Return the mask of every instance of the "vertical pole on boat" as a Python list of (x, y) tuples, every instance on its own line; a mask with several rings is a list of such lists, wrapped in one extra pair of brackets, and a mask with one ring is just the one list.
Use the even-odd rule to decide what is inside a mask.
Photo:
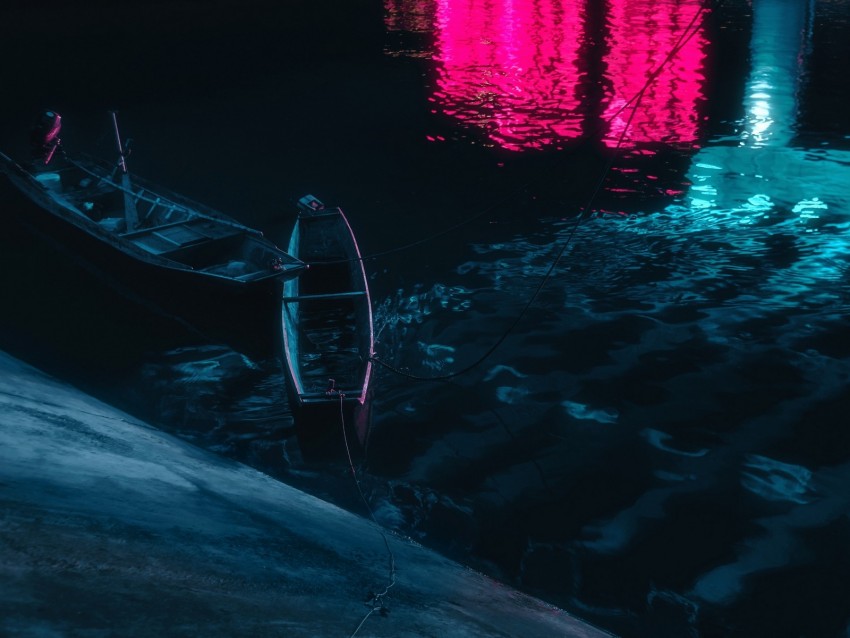
[(117, 115), (116, 111), (111, 111), (117, 146), (119, 154), (119, 164), (122, 174), (121, 181), (121, 185), (124, 195), (124, 208), (126, 228), (126, 232), (132, 232), (138, 227), (138, 216), (127, 170), (125, 149), (121, 139), (117, 121)]
[(119, 153), (119, 164), (123, 174), (127, 174), (127, 169), (124, 150), (119, 131), (117, 120), (117, 111), (111, 111), (110, 113), (112, 118), (118, 151)]

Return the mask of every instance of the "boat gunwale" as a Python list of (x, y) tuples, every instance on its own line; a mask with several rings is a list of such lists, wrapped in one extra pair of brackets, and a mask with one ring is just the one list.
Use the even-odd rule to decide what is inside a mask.
[[(4, 153), (0, 152), (0, 170), (12, 185), (47, 215), (69, 224), (99, 242), (128, 257), (160, 268), (189, 273), (208, 279), (242, 287), (272, 279), (295, 276), (307, 266), (266, 238), (262, 232), (244, 225), (222, 213), (135, 175), (133, 177), (140, 190), (162, 198), (161, 203), (185, 210), (191, 217), (171, 224), (153, 226), (128, 233), (112, 232), (77, 208), (73, 198), (65, 197), (63, 193), (53, 192), (32, 173)], [(279, 258), (283, 266), (280, 270), (269, 270), (258, 275), (258, 271), (235, 276), (193, 267), (189, 264), (169, 256), (168, 252), (159, 253), (146, 250), (132, 239), (155, 233), (159, 228), (189, 226), (203, 221), (235, 228), (230, 237), (238, 237), (241, 243), (259, 246), (270, 258)], [(69, 165), (46, 173), (59, 174), (75, 170), (89, 173), (105, 181), (109, 187), (105, 192), (126, 190), (106, 176), (98, 176), (97, 171), (109, 172), (109, 163), (81, 153), (81, 160), (69, 160)], [(215, 242), (218, 238), (207, 237), (198, 245)], [(89, 170), (79, 168), (78, 163), (88, 164)], [(184, 247), (175, 245), (174, 252)]]
[(322, 263), (357, 262), (357, 266), (350, 266), (351, 275), (356, 275), (355, 281), (362, 284), (362, 290), (347, 290), (338, 295), (318, 295), (314, 298), (331, 301), (337, 298), (355, 299), (358, 307), (365, 308), (368, 325), (368, 354), (362, 374), (358, 374), (359, 385), (352, 388), (337, 388), (330, 392), (306, 392), (301, 374), (303, 367), (299, 364), (297, 342), (298, 320), (290, 309), (290, 305), (298, 305), (301, 300), (310, 300), (310, 295), (289, 294), (285, 292), (298, 284), (298, 277), (285, 281), (282, 309), (282, 330), (284, 345), (284, 353), (289, 380), (293, 386), (299, 406), (321, 406), (339, 402), (364, 405), (368, 398), (373, 368), (372, 357), (374, 353), (374, 328), (371, 298), (366, 272), (358, 242), (349, 222), (342, 210), (338, 207), (307, 213), (300, 213), (293, 229), (288, 249), (290, 253), (300, 259), (300, 224), (318, 221), (328, 222), (346, 231), (334, 233), (344, 238), (347, 245), (345, 252), (354, 255), (346, 260), (329, 260), (325, 262), (312, 262), (317, 265)]

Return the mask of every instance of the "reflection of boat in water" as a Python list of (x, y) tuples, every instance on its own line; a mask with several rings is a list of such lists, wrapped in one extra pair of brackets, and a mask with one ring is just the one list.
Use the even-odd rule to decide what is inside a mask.
[(291, 236), (288, 252), (309, 265), (300, 275), (284, 282), (282, 321), (285, 363), (290, 396), (302, 449), (306, 455), (336, 455), (348, 448), (353, 452), (365, 448), (370, 416), (369, 402), (374, 336), (370, 296), (365, 272), (356, 239), (344, 214), (339, 208), (326, 208), (313, 196), (306, 196), (299, 201), (300, 212)]
[[(19, 164), (0, 152), (0, 199), (4, 209), (76, 259), (81, 258), (124, 287), (164, 304), (169, 311), (184, 309), (199, 314), (225, 315), (236, 311), (247, 312), (254, 296), (273, 299), (279, 294), (279, 280), (295, 276), (305, 265), (266, 239), (261, 232), (244, 225), (219, 212), (155, 186), (127, 172), (125, 147), (119, 142), (120, 159), (117, 166), (84, 156), (74, 157), (65, 154), (59, 145), (59, 114), (45, 112), (35, 138), (36, 159), (27, 164)], [(247, 307), (237, 308), (227, 305), (234, 302)]]

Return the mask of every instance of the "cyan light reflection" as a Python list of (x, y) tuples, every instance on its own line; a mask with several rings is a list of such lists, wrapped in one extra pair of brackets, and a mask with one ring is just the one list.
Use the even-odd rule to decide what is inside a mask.
[(790, 143), (796, 127), (800, 80), (804, 71), (805, 50), (807, 31), (807, 3), (799, 0), (771, 0), (767, 2), (755, 0), (753, 4), (753, 26), (750, 54), (752, 69), (747, 85), (745, 104), (745, 115), (741, 135), (741, 144), (758, 147), (768, 145), (786, 145)]
[(753, 0), (753, 24), (750, 48), (751, 71), (745, 89), (738, 135), (716, 140), (699, 151), (694, 158), (688, 177), (692, 184), (689, 194), (691, 210), (712, 211), (718, 216), (733, 215), (739, 224), (759, 224), (774, 215), (792, 219), (804, 233), (815, 232), (826, 223), (823, 218), (833, 205), (847, 211), (846, 184), (850, 178), (850, 165), (845, 152), (829, 149), (808, 150), (792, 146), (797, 126), (798, 104), (806, 60), (810, 4), (796, 0)]
[[(850, 154), (844, 151), (820, 150), (815, 156), (800, 149), (727, 145), (706, 147), (699, 155), (704, 159), (709, 155), (715, 163), (697, 162), (690, 172), (696, 183), (690, 191), (689, 206), (668, 206), (661, 221), (668, 231), (688, 240), (691, 254), (710, 253), (711, 264), (720, 271), (718, 277), (739, 288), (741, 293), (734, 302), (717, 309), (714, 320), (717, 331), (747, 316), (756, 316), (782, 309), (798, 311), (814, 307), (833, 307), (844, 314), (849, 310), (846, 283), (850, 270), (850, 197), (844, 184), (850, 183)], [(700, 287), (701, 278), (694, 277), (682, 283), (682, 293), (693, 295)], [(659, 232), (651, 215), (635, 226), (634, 231)], [(754, 301), (748, 307), (743, 293), (748, 290)]]

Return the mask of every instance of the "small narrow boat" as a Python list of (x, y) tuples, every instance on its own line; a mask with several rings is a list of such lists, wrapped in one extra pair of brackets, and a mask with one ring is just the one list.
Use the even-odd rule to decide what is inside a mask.
[(282, 330), (288, 389), (301, 449), (305, 457), (355, 455), (365, 451), (370, 421), (370, 401), (374, 331), (368, 283), (358, 244), (348, 221), (340, 208), (327, 208), (315, 197), (307, 195), (298, 202), (299, 214), (291, 236), (288, 252), (307, 264), (306, 270), (283, 283)]
[(0, 152), (0, 207), (7, 219), (23, 223), (69, 258), (87, 265), (122, 289), (171, 313), (224, 329), (263, 325), (253, 331), (275, 334), (280, 296), (280, 281), (298, 275), (306, 266), (264, 237), (262, 233), (224, 214), (130, 174), (127, 167), (128, 146), (121, 141), (114, 112), (112, 116), (119, 155), (117, 163), (104, 162), (91, 157), (66, 153), (60, 144), (61, 116), (48, 110), (34, 129), (32, 160), (19, 163)]
[(83, 156), (73, 158), (57, 151), (62, 149), (58, 144), (59, 114), (48, 112), (52, 120), (43, 157), (30, 162), (25, 168), (0, 152), (0, 170), (6, 182), (55, 220), (60, 220), (66, 231), (83, 234), (123, 255), (156, 268), (187, 273), (195, 279), (245, 288), (256, 282), (294, 276), (305, 266), (266, 239), (262, 233), (216, 211), (128, 174), (124, 147), (118, 138), (120, 157), (116, 166)]

